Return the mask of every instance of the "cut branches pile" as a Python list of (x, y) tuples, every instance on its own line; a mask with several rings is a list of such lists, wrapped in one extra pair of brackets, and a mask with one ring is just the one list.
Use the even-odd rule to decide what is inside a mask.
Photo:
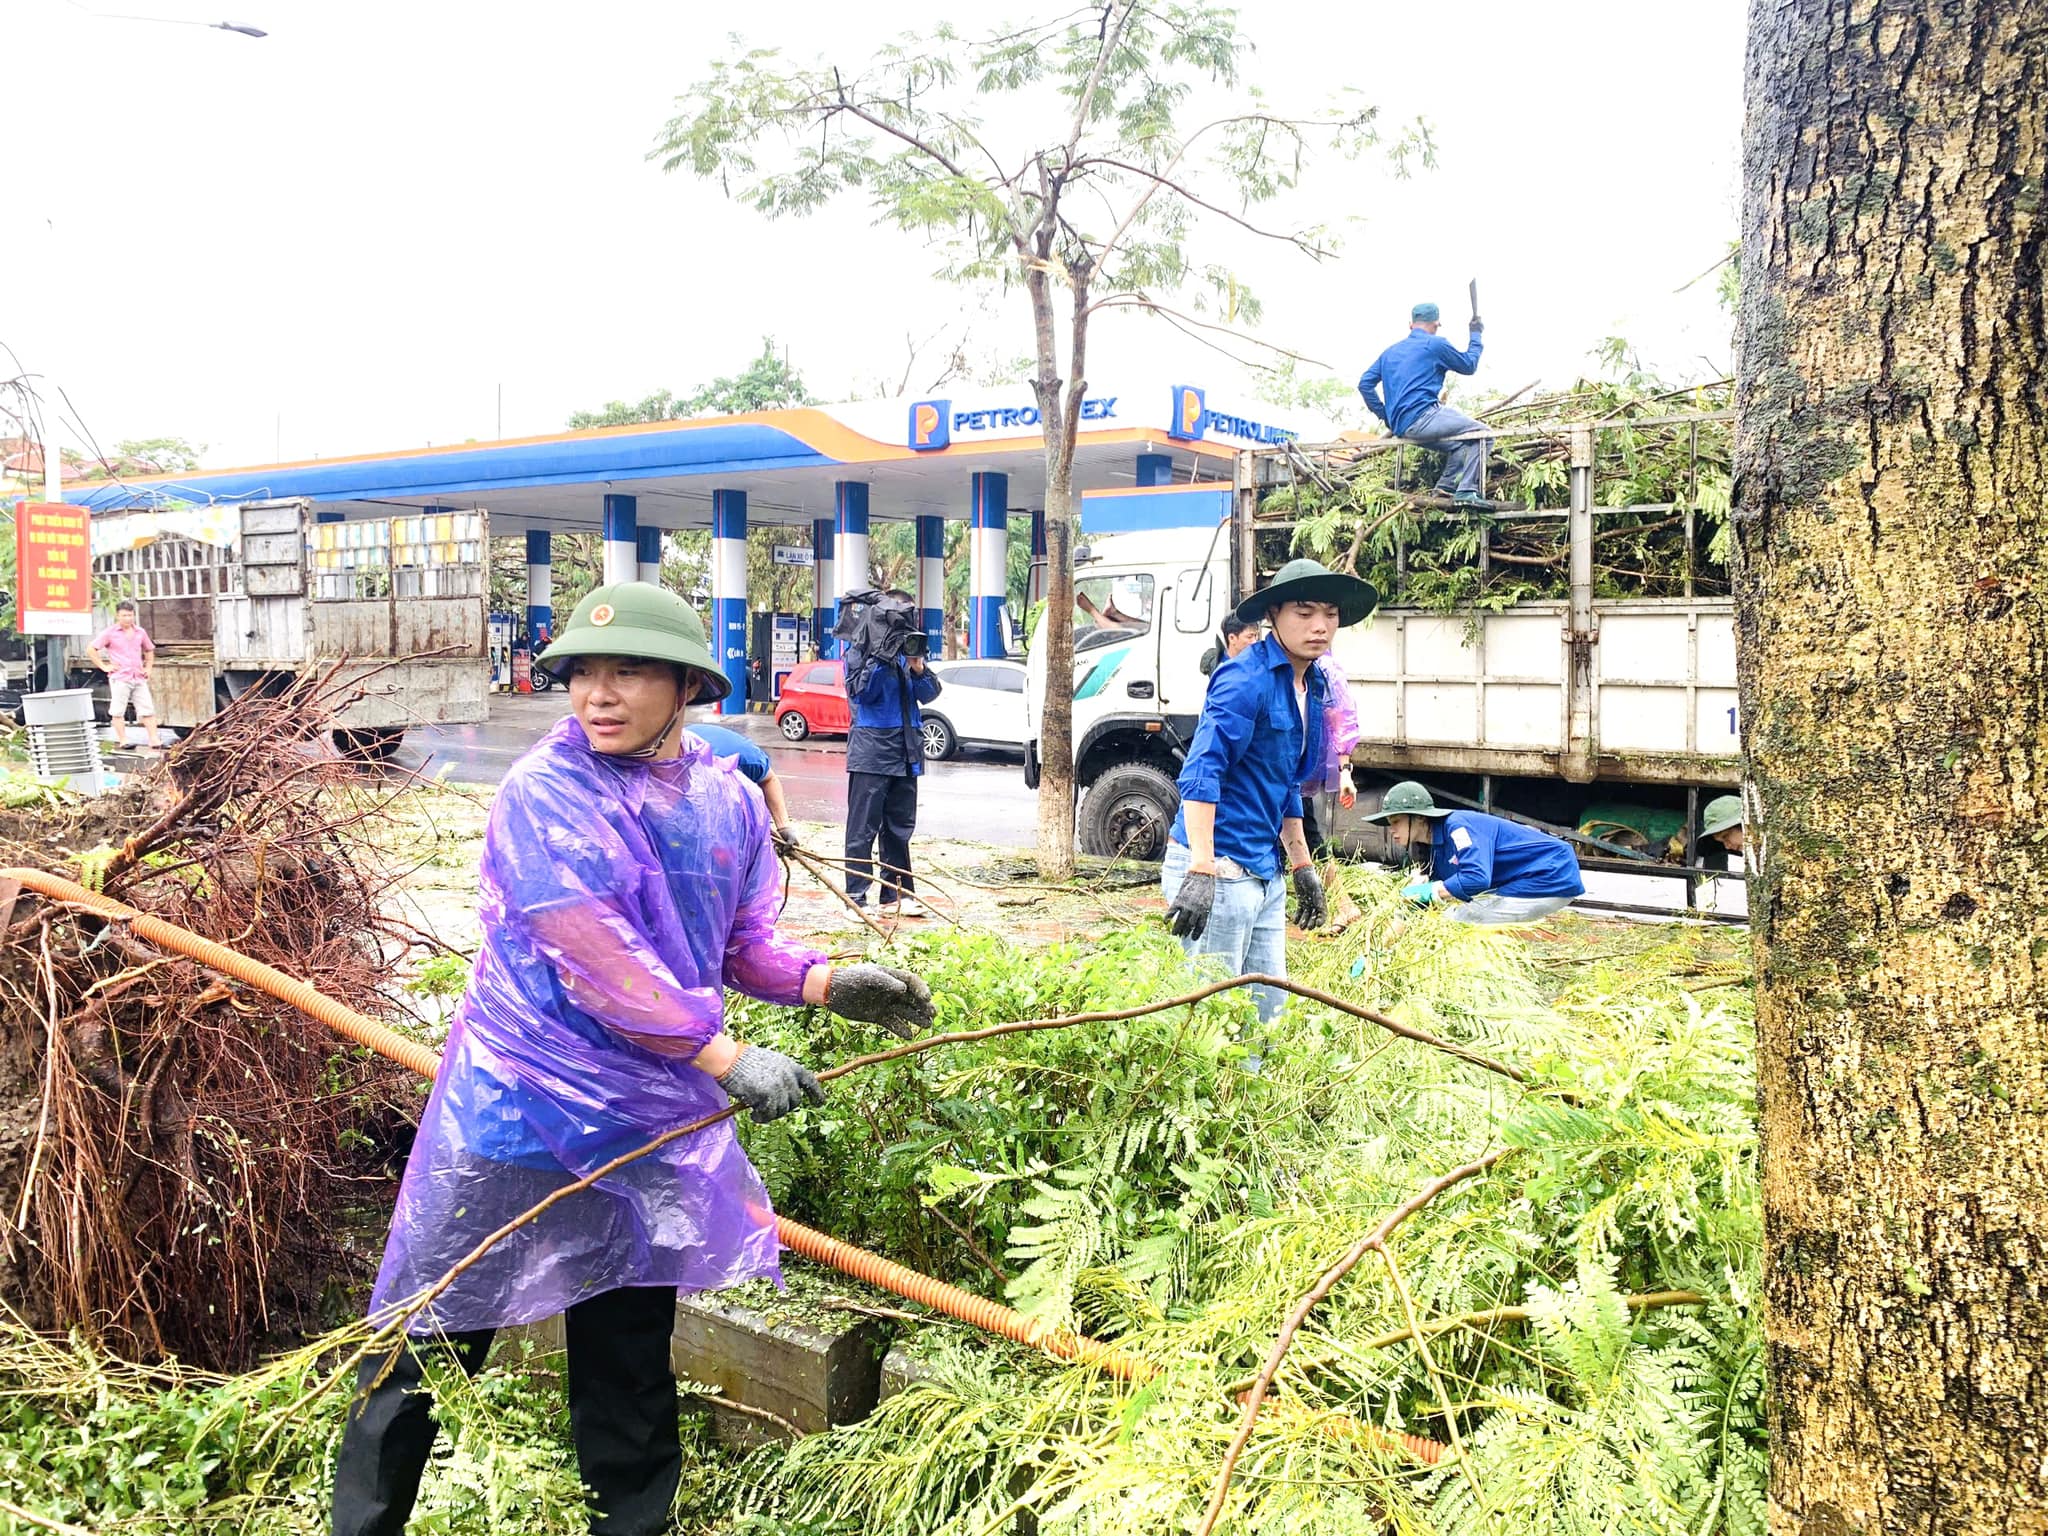
[[(246, 1362), (271, 1333), (317, 1321), (322, 1297), (362, 1267), (345, 1234), (353, 1192), (402, 1148), (419, 1089), (400, 1069), (348, 1046), (286, 1004), (225, 979), (73, 904), (0, 887), (0, 1149), (0, 1293), (34, 1324), (89, 1327), (121, 1355), (230, 1368)], [(381, 798), (319, 744), (355, 692), (329, 674), (270, 697), (245, 696), (184, 740), (164, 762), (112, 796), (0, 816), (0, 862), (57, 872), (298, 976), (365, 1013), (390, 1013), (382, 988), (393, 956), (407, 945), (379, 911), (389, 878), (366, 847)]]

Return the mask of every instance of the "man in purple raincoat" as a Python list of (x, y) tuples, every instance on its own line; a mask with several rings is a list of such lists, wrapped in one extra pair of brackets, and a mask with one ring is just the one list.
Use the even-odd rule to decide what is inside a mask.
[[(722, 1032), (726, 987), (773, 1003), (813, 1003), (909, 1036), (933, 1019), (929, 990), (916, 975), (866, 963), (839, 967), (773, 931), (779, 870), (760, 793), (683, 727), (683, 707), (727, 692), (696, 613), (677, 595), (629, 582), (592, 591), (538, 662), (567, 685), (572, 711), (509, 772), (491, 809), (480, 879), (484, 945), (460, 1009), (406, 1171), (371, 1306), (374, 1319), (401, 1314), (493, 1231), (614, 1158), (736, 1101), (763, 1121), (824, 1098), (819, 1082), (796, 1061)], [(562, 1201), (497, 1245), (405, 1324), (410, 1335), (439, 1340), (470, 1371), (480, 1367), (496, 1329), (565, 1313), (571, 1427), (599, 1536), (646, 1536), (666, 1530), (680, 1471), (676, 1389), (669, 1363), (676, 1295), (778, 1274), (775, 1222), (762, 1184), (727, 1121), (640, 1158)], [(401, 1536), (436, 1434), (414, 1347), (365, 1362), (336, 1464), (334, 1536)]]

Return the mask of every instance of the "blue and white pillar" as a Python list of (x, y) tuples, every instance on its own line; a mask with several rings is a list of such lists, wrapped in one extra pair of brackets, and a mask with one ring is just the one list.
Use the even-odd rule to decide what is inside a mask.
[(822, 658), (835, 655), (838, 647), (831, 633), (836, 620), (838, 590), (835, 581), (835, 518), (814, 518), (812, 522), (814, 586), (814, 624), (816, 655)]
[(836, 562), (839, 596), (870, 587), (869, 522), (869, 486), (862, 482), (836, 482), (835, 486)]
[(927, 638), (928, 654), (935, 659), (945, 655), (944, 580), (945, 518), (941, 515), (919, 515), (915, 520), (915, 538), (917, 562), (917, 598), (921, 613), (921, 627)]
[(552, 638), (551, 533), (546, 529), (529, 529), (525, 534), (527, 571), (527, 630), (530, 644), (536, 653)]
[(1029, 611), (1044, 599), (1049, 579), (1045, 511), (1041, 508), (1032, 510), (1030, 517), (1030, 548), (1031, 560), (1026, 592), (1027, 624)]
[(603, 584), (608, 585), (638, 580), (637, 502), (634, 496), (607, 494), (603, 498)]
[(748, 595), (747, 590), (747, 502), (744, 490), (716, 489), (713, 493), (712, 559), (713, 607), (712, 643), (721, 668), (731, 684), (731, 690), (720, 706), (722, 714), (743, 714), (747, 708)]
[(665, 532), (657, 527), (638, 527), (636, 536), (637, 552), (637, 579), (641, 582), (659, 586), (661, 582), (661, 564)]
[(1136, 461), (1136, 485), (1140, 488), (1173, 485), (1173, 461), (1169, 455), (1157, 454), (1138, 454)]
[(972, 476), (970, 537), (972, 541), (970, 630), (971, 654), (976, 658), (999, 658), (1008, 655), (1002, 617), (1007, 578), (1007, 475), (994, 472), (979, 472)]

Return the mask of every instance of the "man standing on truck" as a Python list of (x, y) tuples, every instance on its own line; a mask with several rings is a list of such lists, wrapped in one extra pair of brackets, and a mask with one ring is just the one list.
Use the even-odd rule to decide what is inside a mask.
[(1585, 892), (1577, 860), (1570, 847), (1561, 840), (1515, 822), (1479, 812), (1437, 808), (1429, 791), (1419, 783), (1405, 780), (1389, 788), (1380, 809), (1365, 820), (1386, 823), (1395, 846), (1428, 863), (1431, 877), (1405, 886), (1403, 896), (1425, 907), (1452, 898), (1456, 903), (1447, 914), (1455, 921), (1489, 925), (1534, 921), (1561, 909)]
[[(1272, 631), (1215, 672), (1177, 784), (1181, 799), (1161, 868), (1168, 924), (1189, 955), (1217, 955), (1231, 974), (1285, 975), (1286, 896), (1290, 882), (1297, 898), (1297, 919), (1304, 929), (1320, 928), (1327, 919), (1327, 899), (1304, 837), (1301, 785), (1321, 765), (1328, 683), (1315, 662), (1327, 653), (1338, 629), (1362, 622), (1378, 604), (1378, 594), (1369, 582), (1329, 570), (1312, 559), (1297, 559), (1282, 567), (1270, 585), (1238, 606), (1237, 617), (1253, 625), (1265, 619)], [(1262, 987), (1255, 989), (1259, 1019), (1268, 1023), (1277, 1015), (1284, 995)], [(1279, 855), (1284, 850), (1292, 879), (1282, 879)]]
[(142, 752), (154, 752), (156, 740), (156, 718), (150, 683), (155, 647), (148, 633), (139, 625), (137, 603), (125, 598), (116, 603), (116, 622), (93, 640), (87, 651), (92, 662), (106, 673), (109, 679), (110, 709), (115, 749), (127, 749), (125, 712), (133, 705), (142, 734)]
[[(929, 990), (916, 975), (871, 964), (841, 965), (774, 932), (779, 879), (761, 799), (682, 727), (684, 706), (728, 691), (695, 613), (680, 596), (634, 581), (593, 590), (538, 662), (566, 684), (571, 713), (511, 767), (491, 807), (480, 872), (483, 942), (410, 1153), (371, 1305), (373, 1318), (394, 1318), (497, 1229), (627, 1153), (736, 1102), (764, 1122), (825, 1098), (819, 1082), (797, 1060), (725, 1033), (726, 989), (789, 1006), (808, 1002), (908, 1037), (934, 1020)], [(707, 1291), (778, 1272), (776, 1225), (762, 1182), (725, 1121), (627, 1163), (510, 1232), (406, 1324), (411, 1341), (363, 1361), (335, 1463), (333, 1536), (401, 1536), (437, 1434), (420, 1357), (438, 1350), (472, 1373), (483, 1363), (495, 1330), (565, 1313), (571, 1432), (596, 1531), (612, 1536), (667, 1533), (682, 1460), (670, 1350), (678, 1291)]]
[(1462, 353), (1439, 335), (1440, 309), (1429, 301), (1413, 306), (1409, 335), (1384, 351), (1359, 379), (1358, 388), (1370, 411), (1396, 436), (1444, 451), (1447, 459), (1435, 489), (1460, 504), (1477, 504), (1485, 449), (1484, 439), (1462, 435), (1483, 431), (1484, 424), (1440, 400), (1446, 373), (1474, 374), (1482, 352), (1483, 323), (1475, 313), (1470, 320), (1468, 348)]

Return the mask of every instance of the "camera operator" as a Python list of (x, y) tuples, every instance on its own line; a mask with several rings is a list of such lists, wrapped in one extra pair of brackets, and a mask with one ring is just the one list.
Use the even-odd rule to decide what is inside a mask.
[(917, 628), (916, 612), (909, 594), (893, 589), (876, 597), (850, 593), (842, 602), (842, 620), (836, 630), (846, 642), (845, 675), (852, 716), (847, 755), (846, 891), (855, 903), (864, 905), (878, 845), (881, 865), (879, 907), (882, 916), (921, 917), (914, 904), (909, 842), (916, 825), (918, 780), (923, 771), (921, 706), (939, 695), (940, 681), (926, 666), (927, 637)]

